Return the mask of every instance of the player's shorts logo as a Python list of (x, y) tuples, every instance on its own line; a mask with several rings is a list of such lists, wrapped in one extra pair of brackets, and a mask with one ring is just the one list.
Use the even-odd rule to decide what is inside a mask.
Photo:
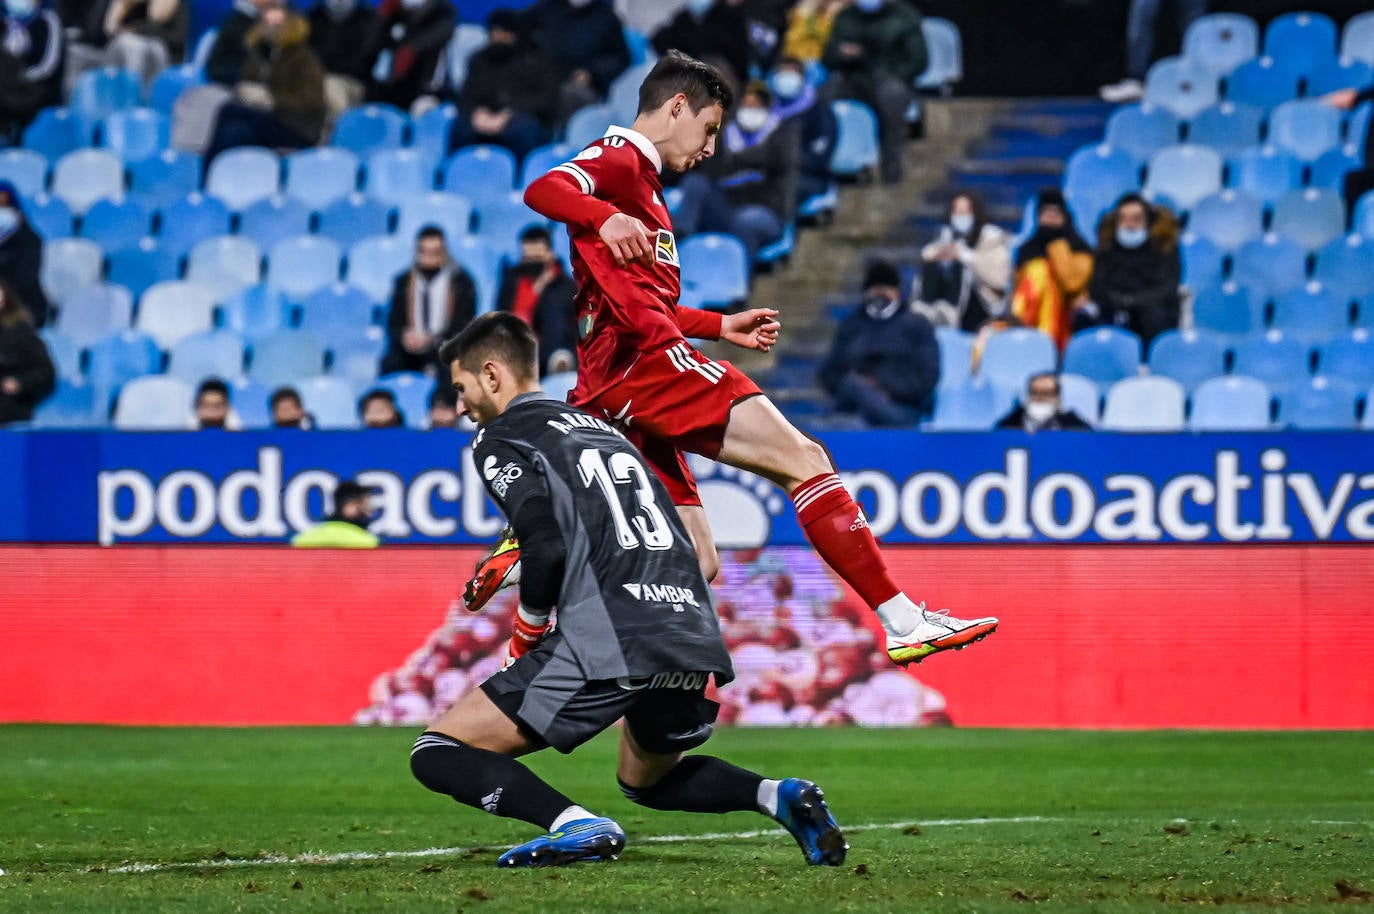
[(655, 251), (655, 257), (657, 261), (678, 268), (680, 268), (674, 233), (665, 229), (659, 229)]

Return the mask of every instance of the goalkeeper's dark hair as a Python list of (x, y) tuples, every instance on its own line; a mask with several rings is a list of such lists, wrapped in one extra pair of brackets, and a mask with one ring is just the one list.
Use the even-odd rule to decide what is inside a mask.
[(656, 110), (679, 92), (685, 95), (690, 108), (695, 113), (716, 102), (728, 111), (734, 103), (734, 92), (725, 76), (713, 66), (675, 50), (669, 50), (655, 65), (642, 83), (639, 92), (639, 113), (648, 113)]
[(459, 363), (465, 371), (476, 374), (486, 361), (495, 361), (506, 365), (520, 382), (538, 378), (538, 340), (529, 325), (512, 313), (498, 311), (483, 315), (473, 320), (455, 337), (445, 342), (439, 349), (439, 358), (445, 364)]

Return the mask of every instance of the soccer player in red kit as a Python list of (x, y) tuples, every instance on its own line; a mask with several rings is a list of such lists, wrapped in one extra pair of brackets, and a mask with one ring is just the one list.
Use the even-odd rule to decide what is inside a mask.
[(687, 342), (688, 338), (722, 339), (745, 348), (768, 351), (778, 338), (777, 311), (756, 309), (730, 315), (682, 307), (676, 242), (660, 179), (663, 167), (682, 172), (711, 156), (733, 93), (716, 69), (673, 51), (658, 62), (640, 88), (639, 112), (631, 128), (614, 127), (568, 162), (557, 166), (528, 186), (524, 200), (534, 211), (568, 226), (577, 291), (579, 379), (568, 401), (617, 424), (639, 448), (667, 487), (691, 536), (708, 581), (719, 569), (719, 559), (684, 451), (690, 451), (760, 475), (783, 488), (794, 502), (802, 528), (819, 554), (875, 611), (886, 628), (888, 656), (903, 665), (948, 648), (960, 648), (993, 632), (998, 619), (959, 620), (911, 601), (892, 580), (862, 511), (843, 486), (824, 446), (792, 426), (751, 380), (728, 362), (713, 362)]

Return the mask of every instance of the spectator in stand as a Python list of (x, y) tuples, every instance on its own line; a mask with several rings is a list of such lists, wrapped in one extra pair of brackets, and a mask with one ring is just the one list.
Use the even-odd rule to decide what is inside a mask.
[(782, 52), (782, 38), (787, 28), (788, 14), (795, 0), (724, 0), (739, 6), (745, 18), (750, 48), (750, 64), (749, 73), (766, 73), (774, 64)]
[[(1359, 138), (1363, 151), (1362, 159), (1363, 167), (1346, 172), (1343, 184), (1343, 193), (1347, 208), (1348, 220), (1353, 221), (1354, 209), (1360, 197), (1374, 189), (1374, 121), (1372, 121), (1363, 137)], [(1353, 87), (1332, 92), (1322, 98), (1323, 102), (1340, 110), (1349, 111), (1363, 104), (1374, 100), (1374, 85), (1361, 89)], [(1350, 137), (1350, 141), (1355, 141), (1356, 137)]]
[(302, 17), (289, 11), (282, 2), (267, 7), (245, 38), (248, 51), (242, 70), (238, 101), (221, 106), (206, 156), (207, 161), (229, 148), (251, 145), (271, 147), (302, 148), (318, 143), (323, 132), (326, 114), (323, 68), (308, 44), (309, 25)]
[(836, 14), (822, 62), (831, 73), (824, 90), (828, 98), (854, 98), (873, 108), (878, 120), (880, 139), (880, 174), (885, 183), (898, 183), (902, 178), (902, 154), (907, 132), (906, 113), (916, 98), (914, 80), (926, 69), (928, 57), (920, 13), (900, 0), (856, 0)]
[(408, 111), (421, 97), (438, 95), (448, 90), (446, 51), (457, 24), (457, 15), (449, 0), (384, 0), (379, 8), (380, 30), (369, 96), (371, 100), (391, 104)]
[(231, 405), (229, 388), (225, 382), (217, 378), (208, 378), (200, 384), (195, 395), (194, 406), (196, 427), (201, 430), (213, 429), (237, 431), (241, 428), (241, 424)]
[[(427, 226), (418, 233), (413, 267), (398, 276), (395, 282), (387, 321), (389, 347), (381, 362), (381, 372), (438, 370), (437, 352), (440, 342), (456, 335), (476, 314), (476, 287), (471, 275), (450, 257), (443, 231), (435, 226)], [(442, 371), (437, 371), (441, 379), (447, 375)]]
[(1128, 193), (1101, 222), (1088, 302), (1076, 313), (1077, 329), (1102, 324), (1123, 327), (1139, 335), (1145, 348), (1161, 332), (1178, 327), (1181, 307), (1180, 293), (1181, 271), (1178, 222), (1167, 208), (1151, 205), (1136, 193)]
[(933, 325), (904, 306), (900, 289), (901, 281), (897, 268), (884, 260), (869, 265), (864, 281), (864, 297), (859, 307), (840, 325), (830, 352), (819, 370), (820, 383), (835, 398), (837, 410), (856, 413), (873, 426), (913, 426), (931, 411), (940, 369), (940, 356)]
[(257, 23), (262, 11), (275, 4), (275, 0), (233, 0), (232, 10), (218, 23), (216, 37), (205, 65), (205, 75), (210, 82), (232, 87), (240, 81), (248, 52), (246, 41), (249, 32)]
[(1039, 329), (1051, 336), (1062, 350), (1070, 335), (1074, 314), (1086, 299), (1093, 270), (1093, 256), (1090, 248), (1073, 227), (1063, 194), (1056, 189), (1046, 189), (1037, 196), (1037, 228), (1016, 252), (1011, 311), (1012, 316), (1023, 325)]
[(953, 326), (969, 332), (977, 332), (989, 318), (1003, 313), (1011, 275), (1010, 241), (1003, 230), (988, 222), (984, 202), (975, 194), (965, 191), (954, 194), (949, 205), (946, 222), (937, 238), (923, 248), (918, 313), (926, 313), (936, 325)]
[(34, 326), (41, 327), (47, 323), (49, 304), (40, 281), (43, 257), (43, 242), (30, 225), (23, 211), (18, 192), (11, 182), (0, 180), (0, 280), (8, 283), (18, 301), (22, 302), (30, 313)]
[(97, 0), (84, 6), (84, 12), (68, 20), (69, 34), (77, 37), (69, 47), (65, 82), (70, 90), (82, 72), (95, 67), (111, 66), (137, 74), (145, 86), (174, 60), (180, 60), (184, 54), (189, 25), (190, 5), (177, 0)]
[[(1137, 101), (1144, 95), (1144, 80), (1153, 57), (1156, 24), (1163, 0), (1131, 0), (1127, 25), (1127, 48), (1128, 54), (1127, 77), (1120, 82), (1103, 86), (1099, 91), (1104, 101), (1119, 104)], [(1176, 0), (1179, 34), (1185, 33), (1190, 25), (1207, 12), (1207, 0)]]
[(434, 429), (449, 429), (456, 428), (458, 420), (457, 405), (457, 396), (451, 385), (438, 384), (429, 399), (429, 428)]
[(838, 124), (829, 104), (817, 104), (818, 96), (815, 87), (808, 82), (804, 64), (796, 58), (783, 57), (769, 77), (769, 86), (774, 96), (773, 113), (783, 121), (798, 123), (800, 154), (797, 198), (799, 203), (826, 192), (834, 181), (829, 167), (838, 136)]
[(820, 61), (825, 51), (833, 26), (836, 15), (848, 4), (849, 0), (801, 0), (787, 13), (787, 27), (783, 40), (782, 55), (807, 63), (816, 63)]
[(35, 328), (31, 313), (10, 285), (0, 275), (0, 426), (13, 422), (29, 421), (37, 405), (54, 390), (56, 377), (53, 364), (46, 347)]
[(452, 127), (449, 141), (451, 150), (475, 143), (490, 143), (506, 147), (521, 161), (533, 149), (549, 141), (557, 112), (558, 98), (557, 77), (547, 56), (537, 49), (523, 31), (519, 14), (509, 10), (495, 10), (487, 17), (488, 44), (469, 59), (467, 75), (459, 95), (459, 115)]
[(780, 239), (796, 214), (801, 151), (798, 121), (785, 121), (772, 111), (772, 94), (765, 84), (757, 81), (745, 87), (731, 123), (724, 130), (715, 155), (706, 161), (700, 170), (690, 172), (679, 181), (683, 197), (673, 221), (680, 238), (700, 232), (726, 232), (741, 238), (752, 262), (762, 248)]
[(346, 480), (337, 485), (333, 494), (334, 511), (321, 523), (297, 534), (291, 541), (292, 546), (298, 548), (377, 548), (380, 544), (379, 538), (368, 530), (368, 526), (378, 513), (374, 491), (352, 480)]
[(311, 9), (308, 18), (310, 28), (309, 39), (310, 45), (326, 72), (325, 92), (329, 110), (335, 118), (344, 111), (361, 103), (365, 96), (374, 60), (368, 52), (380, 43), (380, 23), (376, 10), (370, 5), (359, 0), (323, 0)]
[(406, 423), (391, 391), (379, 388), (367, 392), (359, 402), (359, 416), (364, 428), (371, 429), (402, 428)]
[(44, 107), (62, 104), (62, 78), (65, 44), (62, 26), (55, 13), (40, 9), (39, 0), (4, 0), (4, 14), (0, 21), (0, 146), (18, 143), (23, 130)]
[(630, 65), (630, 56), (622, 24), (608, 0), (538, 0), (523, 12), (525, 27), (535, 43), (552, 62), (561, 86), (557, 117), (562, 124), (577, 109), (604, 99), (614, 79)]
[(551, 371), (550, 364), (559, 353), (574, 353), (577, 345), (577, 332), (574, 300), (576, 285), (553, 250), (551, 235), (543, 226), (531, 226), (523, 231), (520, 237), (521, 256), (519, 262), (504, 269), (497, 297), (497, 309), (514, 313), (533, 328), (539, 339), (544, 373)]
[(293, 429), (308, 430), (314, 427), (313, 419), (304, 409), (299, 392), (294, 387), (284, 386), (274, 391), (271, 395), (269, 402), (273, 427), (277, 429)]
[(1021, 430), (1028, 432), (1070, 430), (1090, 431), (1092, 427), (1075, 412), (1062, 407), (1060, 380), (1054, 372), (1039, 372), (1028, 380), (1026, 394), (1012, 411), (997, 422), (996, 429)]
[(744, 11), (736, 0), (687, 0), (681, 10), (652, 36), (651, 42), (657, 53), (662, 55), (671, 50), (677, 50), (717, 67), (737, 86), (749, 78), (751, 50), (749, 31)]

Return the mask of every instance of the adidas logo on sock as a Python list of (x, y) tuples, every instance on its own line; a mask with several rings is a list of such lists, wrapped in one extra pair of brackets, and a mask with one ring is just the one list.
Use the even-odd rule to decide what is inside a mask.
[(498, 787), (495, 791), (482, 798), (482, 808), (489, 813), (495, 813), (497, 807), (504, 788)]

